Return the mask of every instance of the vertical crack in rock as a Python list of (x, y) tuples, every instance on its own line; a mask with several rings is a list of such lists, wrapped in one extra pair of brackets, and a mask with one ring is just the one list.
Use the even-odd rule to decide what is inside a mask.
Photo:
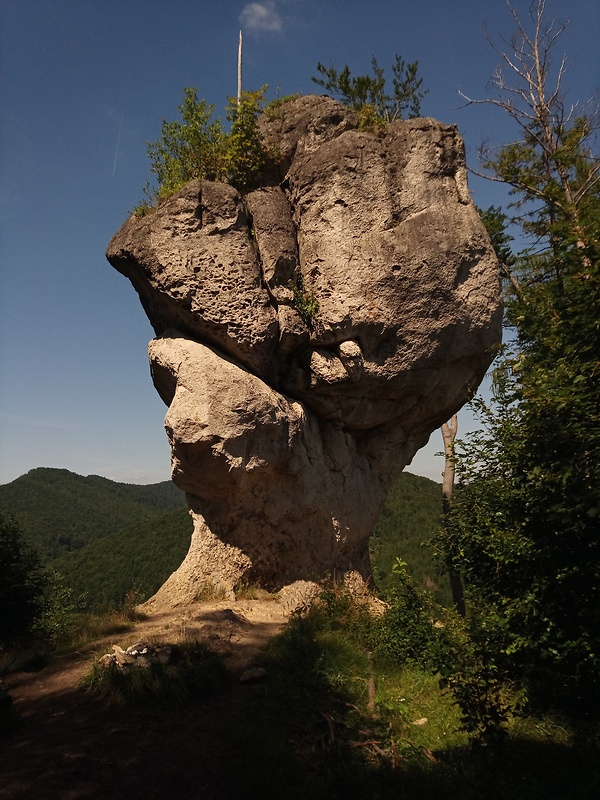
[[(173, 605), (191, 600), (209, 586), (231, 593), (240, 582), (254, 580), (274, 590), (292, 582), (354, 572), (369, 581), (368, 539), (393, 481), (437, 427), (464, 404), (484, 376), (501, 335), (500, 271), (490, 240), (468, 195), (463, 144), (455, 128), (427, 118), (393, 123), (379, 131), (360, 131), (356, 115), (327, 97), (300, 97), (281, 108), (277, 117), (260, 121), (262, 133), (281, 153), (280, 185), (265, 185), (243, 198), (227, 184), (194, 181), (142, 219), (130, 218), (112, 240), (106, 253), (111, 264), (131, 280), (157, 335), (149, 347), (153, 382), (168, 407), (165, 424), (171, 447), (173, 480), (186, 494), (195, 529), (187, 558), (154, 598), (154, 604)], [(294, 284), (313, 294), (319, 309), (308, 325), (296, 306)]]

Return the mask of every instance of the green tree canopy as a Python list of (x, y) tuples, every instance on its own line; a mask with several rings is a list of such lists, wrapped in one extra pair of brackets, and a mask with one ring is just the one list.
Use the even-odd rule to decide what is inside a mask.
[(341, 102), (357, 111), (371, 111), (378, 119), (388, 122), (398, 119), (404, 119), (406, 115), (411, 118), (420, 116), (420, 104), (428, 90), (421, 90), (423, 79), (418, 76), (418, 61), (408, 63), (398, 53), (392, 66), (393, 76), (393, 95), (385, 93), (386, 81), (383, 68), (379, 66), (375, 57), (372, 58), (372, 75), (364, 75), (353, 77), (348, 66), (344, 66), (339, 73), (333, 66), (327, 67), (319, 62), (316, 69), (322, 77), (312, 77), (313, 81), (338, 97)]
[(15, 641), (30, 634), (36, 623), (40, 620), (45, 608), (45, 599), (44, 594), (48, 580), (37, 553), (24, 543), (20, 530), (12, 518), (0, 515), (0, 652)]
[[(170, 122), (163, 119), (160, 139), (147, 144), (152, 173), (156, 179), (157, 186), (146, 185), (145, 193), (151, 202), (164, 199), (180, 189), (191, 180), (227, 181), (243, 192), (249, 191), (258, 185), (263, 174), (273, 160), (274, 155), (262, 141), (257, 121), (265, 101), (266, 86), (259, 91), (242, 93), (239, 104), (235, 98), (229, 98), (227, 118), (231, 124), (230, 130), (226, 131), (221, 120), (213, 118), (214, 107), (199, 99), (197, 89), (192, 87), (185, 88), (183, 102), (179, 107), (180, 119)], [(139, 208), (146, 211), (147, 205)]]
[(197, 88), (187, 87), (184, 91), (184, 100), (178, 108), (182, 119), (169, 122), (162, 120), (160, 139), (147, 145), (151, 166), (151, 170), (156, 177), (159, 197), (167, 196), (175, 192), (192, 179), (218, 180), (225, 172), (225, 134), (220, 120), (213, 120), (214, 106), (208, 104), (203, 100), (198, 100)]
[(484, 428), (457, 448), (460, 483), (447, 536), (441, 536), (440, 550), (462, 574), (480, 641), (508, 677), (555, 701), (560, 694), (600, 698), (600, 245), (600, 161), (593, 147), (593, 117), (569, 111), (561, 87), (565, 59), (552, 74), (550, 57), (561, 29), (544, 19), (541, 0), (533, 10), (530, 29), (513, 13), (517, 26), (510, 53), (500, 53), (513, 82), (499, 69), (491, 83), (498, 94), (486, 100), (510, 115), (520, 131), (519, 140), (483, 156), (492, 178), (509, 184), (514, 199), (508, 220), (520, 226), (528, 245), (514, 256), (506, 248), (509, 243), (498, 209), (491, 210), (487, 220), (507, 273), (506, 319), (514, 338), (497, 361), (492, 404), (479, 404)]

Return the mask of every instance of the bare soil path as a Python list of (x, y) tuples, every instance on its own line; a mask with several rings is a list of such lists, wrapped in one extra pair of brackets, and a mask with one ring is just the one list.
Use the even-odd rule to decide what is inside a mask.
[[(237, 750), (236, 725), (250, 698), (266, 690), (264, 684), (241, 684), (238, 677), (255, 662), (268, 640), (283, 628), (289, 613), (284, 604), (271, 599), (203, 603), (155, 614), (136, 624), (130, 632), (107, 638), (82, 650), (53, 658), (49, 666), (37, 673), (13, 673), (4, 680), (21, 723), (15, 731), (0, 740), (0, 798), (10, 800), (92, 800), (96, 798), (162, 800), (177, 798), (212, 800), (248, 800), (249, 796), (244, 790), (243, 758)], [(112, 643), (125, 647), (139, 640), (175, 642), (188, 638), (206, 642), (223, 655), (229, 676), (226, 686), (214, 695), (180, 710), (163, 706), (108, 708), (80, 688), (80, 681), (96, 657), (111, 650)]]

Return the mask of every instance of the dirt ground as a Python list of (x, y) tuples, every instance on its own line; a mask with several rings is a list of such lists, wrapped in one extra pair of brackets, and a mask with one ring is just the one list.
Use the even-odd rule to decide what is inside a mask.
[[(234, 722), (254, 692), (265, 692), (265, 684), (240, 683), (239, 676), (259, 659), (261, 648), (285, 625), (289, 609), (280, 601), (269, 599), (202, 603), (152, 615), (135, 625), (130, 632), (109, 637), (79, 651), (54, 657), (48, 666), (36, 673), (19, 672), (6, 676), (4, 683), (13, 700), (13, 708), (21, 721), (15, 731), (0, 739), (0, 798), (8, 800), (86, 800), (94, 798), (162, 799), (247, 800), (243, 777), (231, 765), (239, 763)], [(176, 642), (187, 637), (204, 641), (223, 655), (228, 672), (227, 685), (213, 696), (180, 709), (157, 706), (107, 708), (79, 687), (80, 681), (96, 657), (111, 650), (112, 643), (125, 647), (141, 640)]]

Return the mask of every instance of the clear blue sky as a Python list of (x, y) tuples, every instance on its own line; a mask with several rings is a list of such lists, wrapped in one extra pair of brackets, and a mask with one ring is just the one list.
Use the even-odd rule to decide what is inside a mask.
[[(104, 259), (108, 241), (140, 199), (150, 173), (145, 142), (159, 137), (161, 118), (175, 119), (184, 86), (193, 86), (222, 115), (227, 96), (236, 93), (238, 31), (244, 30), (244, 86), (251, 90), (268, 83), (268, 96), (320, 91), (310, 80), (319, 61), (339, 67), (348, 64), (355, 75), (368, 72), (373, 54), (389, 73), (395, 52), (418, 61), (429, 93), (422, 104), (422, 113), (459, 126), (466, 142), (469, 162), (475, 167), (477, 146), (484, 137), (509, 142), (516, 135), (501, 115), (486, 107), (462, 108), (458, 88), (475, 97), (485, 97), (487, 80), (498, 60), (484, 39), (484, 22), (492, 36), (512, 34), (512, 21), (503, 0), (263, 0), (252, 3), (233, 0), (0, 0), (1, 81), (0, 86), (0, 483), (5, 483), (37, 466), (63, 467), (84, 475), (97, 473), (118, 481), (146, 483), (169, 479), (169, 450), (162, 426), (165, 409), (151, 383), (145, 347), (153, 334), (132, 287)], [(600, 82), (600, 12), (597, 0), (547, 0), (548, 14), (573, 20), (560, 44), (574, 65), (568, 77), (572, 100), (589, 98)], [(432, 456), (442, 445), (438, 433), (409, 469), (439, 480), (443, 464)], [(501, 203), (505, 196), (492, 184), (471, 180), (475, 201), (482, 206)], [(530, 4), (516, 0), (515, 6), (524, 13)]]

